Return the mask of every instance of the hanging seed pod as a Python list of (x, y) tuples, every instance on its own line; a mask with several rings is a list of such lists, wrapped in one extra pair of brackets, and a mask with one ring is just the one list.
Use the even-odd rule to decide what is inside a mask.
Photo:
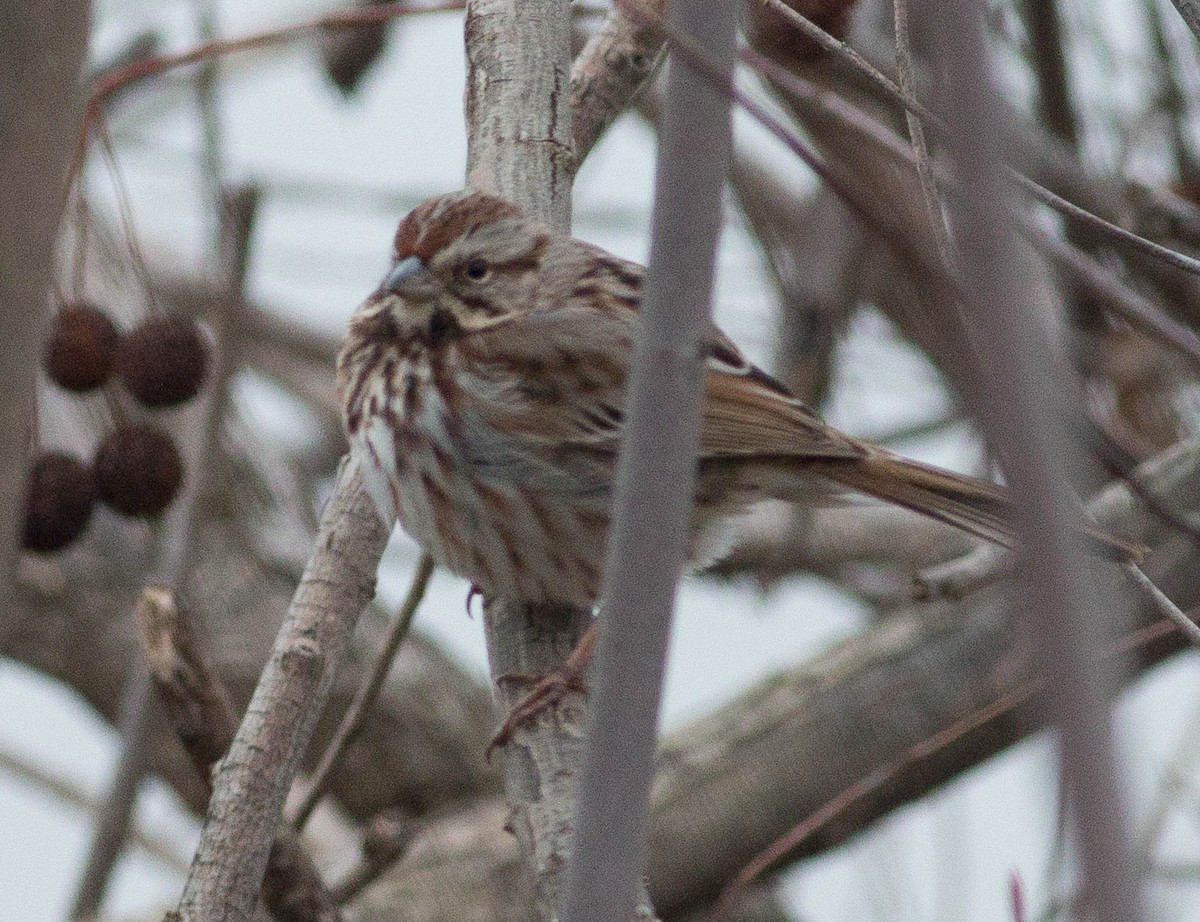
[(148, 319), (122, 340), (116, 355), (116, 371), (121, 382), (140, 404), (148, 408), (172, 407), (191, 399), (200, 391), (208, 368), (208, 348), (194, 320), (182, 317)]
[(97, 451), (93, 466), (99, 496), (102, 502), (121, 514), (134, 517), (153, 518), (162, 513), (176, 496), (183, 480), (183, 463), (172, 438), (159, 427), (147, 424), (130, 424), (117, 427), (105, 437)]
[(90, 391), (103, 385), (110, 378), (120, 337), (111, 319), (100, 309), (88, 303), (79, 302), (66, 305), (59, 310), (44, 356), (44, 367), (49, 378), (64, 389), (79, 393)]
[(58, 452), (46, 452), (36, 458), (31, 468), (25, 503), (25, 517), (21, 547), (34, 552), (47, 553), (59, 550), (73, 542), (82, 532), (90, 519), (96, 497), (96, 485), (90, 469), (74, 457)]

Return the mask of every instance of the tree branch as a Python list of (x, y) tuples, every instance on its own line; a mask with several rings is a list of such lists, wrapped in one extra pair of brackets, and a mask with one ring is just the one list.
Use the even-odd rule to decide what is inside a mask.
[(347, 460), (340, 468), (334, 492), (325, 508), (314, 552), (277, 639), (275, 647), (228, 754), (219, 769), (201, 841), (178, 909), (185, 922), (248, 918), (253, 911), (282, 812), (284, 801), (327, 698), (336, 671), (358, 617), (373, 593), (376, 569), (389, 533), (362, 488), (356, 463)]
[[(505, 196), (561, 232), (570, 228), (570, 187), (575, 167), (571, 144), (571, 115), (567, 80), (570, 62), (570, 16), (565, 0), (473, 0), (467, 4), (465, 31), (467, 70), (468, 185)], [(573, 828), (572, 820), (581, 754), (582, 696), (573, 691), (535, 723), (519, 726), (504, 748), (505, 787), (509, 808), (508, 827), (516, 837), (533, 876), (537, 916), (549, 920), (558, 904)], [(589, 611), (534, 609), (515, 600), (487, 598), (483, 609), (495, 701), (505, 714), (522, 697), (523, 687), (500, 678), (515, 673), (538, 675), (557, 669), (579, 640), (591, 619)]]

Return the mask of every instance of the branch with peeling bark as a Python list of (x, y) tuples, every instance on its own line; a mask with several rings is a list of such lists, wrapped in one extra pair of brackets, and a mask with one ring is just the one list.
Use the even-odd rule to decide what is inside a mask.
[[(213, 768), (230, 748), (238, 723), (230, 696), (201, 650), (190, 619), (177, 605), (173, 594), (164, 587), (146, 587), (134, 612), (139, 638), (156, 691), (200, 777), (209, 785)], [(279, 922), (338, 922), (341, 918), (340, 910), (296, 836), (282, 826), (272, 844), (262, 888), (263, 904)]]
[(183, 921), (251, 915), (281, 818), (285, 799), (328, 696), (336, 670), (358, 618), (374, 591), (375, 572), (389, 533), (362, 488), (356, 464), (348, 462), (341, 466), (335, 491), (324, 512), (316, 547), (239, 730), (218, 772), (201, 840), (178, 910)]

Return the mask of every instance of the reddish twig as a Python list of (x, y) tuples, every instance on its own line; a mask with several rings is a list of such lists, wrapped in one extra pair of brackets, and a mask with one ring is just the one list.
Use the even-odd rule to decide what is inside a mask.
[(258, 32), (238, 38), (207, 41), (181, 53), (147, 57), (106, 73), (97, 82), (88, 100), (68, 170), (66, 188), (70, 189), (83, 163), (92, 128), (108, 100), (119, 90), (167, 71), (194, 64), (212, 58), (249, 50), (257, 50), (325, 31), (345, 29), (365, 24), (380, 23), (400, 16), (461, 10), (464, 6), (463, 0), (445, 0), (419, 7), (406, 2), (396, 2), (333, 13), (278, 28)]

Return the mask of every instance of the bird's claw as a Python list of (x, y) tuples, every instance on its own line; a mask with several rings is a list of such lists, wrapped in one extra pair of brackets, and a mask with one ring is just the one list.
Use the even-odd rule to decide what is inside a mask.
[(514, 704), (504, 722), (493, 736), (485, 752), (485, 760), (490, 764), (492, 755), (496, 749), (506, 745), (512, 738), (518, 728), (528, 723), (542, 713), (558, 705), (569, 691), (587, 692), (586, 684), (581, 670), (564, 667), (539, 676), (522, 673), (507, 673), (497, 677), (496, 682), (533, 684), (533, 688), (527, 695)]

